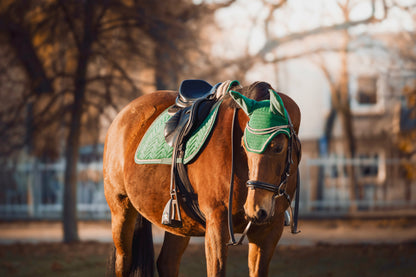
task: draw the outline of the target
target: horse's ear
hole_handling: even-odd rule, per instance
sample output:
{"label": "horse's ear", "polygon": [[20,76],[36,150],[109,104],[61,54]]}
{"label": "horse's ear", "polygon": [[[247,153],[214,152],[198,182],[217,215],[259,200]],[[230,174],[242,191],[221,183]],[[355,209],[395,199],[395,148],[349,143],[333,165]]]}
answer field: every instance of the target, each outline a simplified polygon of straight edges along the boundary
{"label": "horse's ear", "polygon": [[270,89],[269,88],[270,98],[270,107],[271,111],[275,114],[279,114],[285,117],[285,110],[283,102],[279,95],[274,90]]}
{"label": "horse's ear", "polygon": [[229,92],[231,96],[243,110],[247,115],[250,115],[254,109],[254,108],[256,101],[246,97],[238,92],[231,90]]}

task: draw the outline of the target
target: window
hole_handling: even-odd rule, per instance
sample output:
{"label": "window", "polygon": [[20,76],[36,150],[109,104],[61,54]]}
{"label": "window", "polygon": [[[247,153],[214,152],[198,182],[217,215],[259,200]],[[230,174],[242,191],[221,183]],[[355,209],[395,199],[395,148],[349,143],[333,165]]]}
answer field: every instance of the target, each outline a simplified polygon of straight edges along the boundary
{"label": "window", "polygon": [[364,105],[372,105],[377,104],[377,78],[372,76],[360,76],[362,77],[358,77],[358,82],[357,101],[358,103]]}
{"label": "window", "polygon": [[370,177],[377,177],[379,172],[379,155],[377,154],[360,154],[359,157],[360,162],[361,160],[359,167],[359,176],[363,178]]}

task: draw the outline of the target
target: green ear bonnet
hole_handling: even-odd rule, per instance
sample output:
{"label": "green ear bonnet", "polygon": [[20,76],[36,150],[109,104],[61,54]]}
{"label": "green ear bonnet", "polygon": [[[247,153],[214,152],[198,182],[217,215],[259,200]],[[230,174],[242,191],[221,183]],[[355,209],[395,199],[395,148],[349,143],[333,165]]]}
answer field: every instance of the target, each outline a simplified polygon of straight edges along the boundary
{"label": "green ear bonnet", "polygon": [[244,131],[244,142],[246,150],[255,153],[263,153],[270,142],[274,137],[281,133],[286,134],[290,139],[290,131],[288,115],[281,98],[274,90],[269,89],[270,96],[270,100],[257,101],[246,97],[235,91],[230,91],[231,96],[245,112],[249,117],[249,121]]}

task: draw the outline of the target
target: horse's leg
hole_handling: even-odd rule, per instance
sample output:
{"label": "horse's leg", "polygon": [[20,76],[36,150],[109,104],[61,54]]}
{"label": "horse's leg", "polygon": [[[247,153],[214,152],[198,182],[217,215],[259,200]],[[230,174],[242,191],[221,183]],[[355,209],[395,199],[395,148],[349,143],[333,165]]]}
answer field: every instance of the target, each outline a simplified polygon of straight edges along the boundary
{"label": "horse's leg", "polygon": [[229,238],[227,221],[226,220],[226,210],[218,209],[207,215],[206,222],[205,247],[206,258],[207,266],[207,277],[218,276],[225,276],[225,269],[227,254],[227,245]]}
{"label": "horse's leg", "polygon": [[280,239],[283,229],[283,223],[284,219],[283,215],[276,219],[271,225],[267,226],[268,225],[252,226],[251,231],[247,234],[249,241],[249,255],[248,259],[249,273],[249,277],[268,276],[269,264],[277,244]]}
{"label": "horse's leg", "polygon": [[125,276],[129,275],[132,262],[132,247],[136,218],[138,214],[132,205],[127,197],[121,197],[121,196],[111,203],[112,229],[113,239],[116,250],[115,272],[117,277]]}
{"label": "horse's leg", "polygon": [[164,240],[161,251],[157,260],[157,266],[158,272],[160,277],[171,276],[178,276],[179,272],[180,261],[183,254],[189,242],[190,237],[186,237],[178,236],[172,234],[168,232],[165,232]]}

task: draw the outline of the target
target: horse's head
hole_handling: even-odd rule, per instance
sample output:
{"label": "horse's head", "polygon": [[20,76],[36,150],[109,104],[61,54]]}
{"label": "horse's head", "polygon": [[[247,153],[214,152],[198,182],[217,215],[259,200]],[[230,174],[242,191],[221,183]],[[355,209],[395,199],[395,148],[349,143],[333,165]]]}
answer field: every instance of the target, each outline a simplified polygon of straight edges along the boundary
{"label": "horse's head", "polygon": [[[273,90],[269,88],[270,100],[257,101],[248,98],[237,92],[231,91],[230,93],[232,97],[244,111],[248,115],[249,120],[244,131],[242,142],[247,157],[249,173],[249,180],[247,181],[248,193],[244,208],[247,217],[254,223],[259,224],[267,222],[272,218],[275,213],[276,205],[276,198],[283,199],[285,208],[290,201],[290,197],[287,191],[288,187],[288,179],[290,166],[292,162],[292,138],[296,136],[288,113],[280,96]],[[289,189],[293,192],[294,188]]]}

